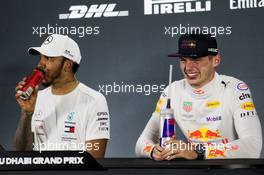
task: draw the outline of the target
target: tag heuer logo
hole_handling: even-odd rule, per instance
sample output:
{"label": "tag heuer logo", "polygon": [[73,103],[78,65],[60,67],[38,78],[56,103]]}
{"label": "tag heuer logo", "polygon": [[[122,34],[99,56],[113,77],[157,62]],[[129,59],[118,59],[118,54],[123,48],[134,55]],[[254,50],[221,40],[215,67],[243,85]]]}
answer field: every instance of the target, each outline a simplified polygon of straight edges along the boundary
{"label": "tag heuer logo", "polygon": [[183,105],[183,110],[187,112],[190,112],[192,109],[192,102],[184,102]]}

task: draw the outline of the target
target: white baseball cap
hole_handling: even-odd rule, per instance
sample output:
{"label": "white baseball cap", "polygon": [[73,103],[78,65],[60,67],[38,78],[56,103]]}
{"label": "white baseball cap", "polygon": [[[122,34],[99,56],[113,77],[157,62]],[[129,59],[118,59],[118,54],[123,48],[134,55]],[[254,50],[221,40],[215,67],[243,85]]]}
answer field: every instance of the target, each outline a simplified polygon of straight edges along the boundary
{"label": "white baseball cap", "polygon": [[79,64],[81,60],[81,55],[80,50],[78,45],[74,40],[70,38],[66,35],[53,34],[49,36],[48,36],[42,44],[41,47],[31,47],[28,49],[28,53],[32,55],[39,55],[40,53],[46,56],[50,57],[63,56]]}

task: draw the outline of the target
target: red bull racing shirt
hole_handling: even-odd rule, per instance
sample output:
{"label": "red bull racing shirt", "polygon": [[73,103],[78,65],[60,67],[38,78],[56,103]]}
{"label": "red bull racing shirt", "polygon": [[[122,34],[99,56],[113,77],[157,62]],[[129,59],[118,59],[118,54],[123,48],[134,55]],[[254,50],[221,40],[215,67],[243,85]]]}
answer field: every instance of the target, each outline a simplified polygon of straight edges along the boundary
{"label": "red bull racing shirt", "polygon": [[[160,110],[166,107],[166,103],[168,96],[168,91],[171,87],[171,106],[174,111],[174,117],[177,125],[183,133],[187,140],[192,143],[201,143],[207,145],[205,156],[206,159],[217,158],[259,158],[260,156],[262,145],[262,132],[260,122],[253,102],[252,95],[247,85],[243,82],[235,78],[215,73],[214,79],[200,89],[195,89],[191,87],[185,79],[173,82],[170,86],[165,89],[158,100],[156,108],[151,117],[144,130],[140,136],[136,144],[136,155],[140,157],[149,157],[154,145],[159,143],[159,122]],[[209,147],[213,144],[217,146]]]}

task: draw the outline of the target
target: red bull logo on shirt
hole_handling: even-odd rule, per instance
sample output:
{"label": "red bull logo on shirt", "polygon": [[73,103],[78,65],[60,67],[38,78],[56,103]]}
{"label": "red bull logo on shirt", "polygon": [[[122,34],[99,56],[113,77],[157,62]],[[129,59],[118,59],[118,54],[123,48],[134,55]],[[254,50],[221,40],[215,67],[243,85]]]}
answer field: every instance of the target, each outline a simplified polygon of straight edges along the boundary
{"label": "red bull logo on shirt", "polygon": [[189,136],[188,135],[189,139],[195,138],[193,139],[198,139],[202,138],[202,132],[200,130],[196,130],[192,132],[191,132],[188,134]]}
{"label": "red bull logo on shirt", "polygon": [[213,158],[221,157],[225,158],[226,157],[224,148],[223,150],[217,149],[211,149],[211,151],[210,149],[207,157],[212,159]]}
{"label": "red bull logo on shirt", "polygon": [[205,127],[203,127],[196,130],[190,131],[188,131],[188,138],[190,143],[200,143],[202,142],[205,146],[206,144],[207,154],[207,158],[209,158],[209,159],[222,157],[223,158],[227,157],[225,152],[228,150],[237,150],[239,149],[237,145],[231,145],[227,138],[223,137],[218,129],[214,130],[209,129]]}
{"label": "red bull logo on shirt", "polygon": [[209,139],[216,138],[221,138],[221,136],[219,134],[219,130],[217,130],[214,132],[210,130],[207,130],[206,135],[205,133],[205,137]]}
{"label": "red bull logo on shirt", "polygon": [[203,127],[204,128],[201,128],[197,130],[192,131],[188,131],[188,136],[189,140],[195,139],[195,140],[204,142],[217,139],[221,139],[222,138],[219,132],[219,130],[217,130],[213,131],[207,128]]}

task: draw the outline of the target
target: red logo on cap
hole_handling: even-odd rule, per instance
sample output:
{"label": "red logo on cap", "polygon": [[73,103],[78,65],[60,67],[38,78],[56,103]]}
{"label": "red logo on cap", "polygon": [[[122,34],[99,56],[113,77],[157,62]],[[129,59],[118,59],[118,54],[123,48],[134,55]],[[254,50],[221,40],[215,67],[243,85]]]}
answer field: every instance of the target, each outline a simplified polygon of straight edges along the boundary
{"label": "red logo on cap", "polygon": [[183,40],[181,46],[183,48],[192,48],[190,49],[195,48],[196,48],[196,41],[194,40]]}

